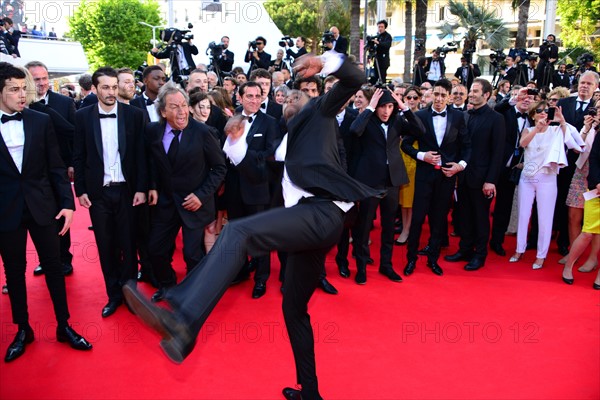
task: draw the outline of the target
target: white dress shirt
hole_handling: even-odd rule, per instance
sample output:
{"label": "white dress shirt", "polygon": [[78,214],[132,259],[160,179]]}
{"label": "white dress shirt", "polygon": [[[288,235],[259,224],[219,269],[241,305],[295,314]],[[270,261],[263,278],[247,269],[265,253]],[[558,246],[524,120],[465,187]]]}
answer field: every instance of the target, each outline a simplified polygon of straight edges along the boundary
{"label": "white dress shirt", "polygon": [[231,139],[231,136],[228,135],[223,147],[223,150],[228,159],[236,166],[244,159],[248,148],[247,137],[249,130],[250,130],[255,118],[255,114],[249,116],[245,112],[241,112],[243,116],[250,117],[252,118],[252,123],[248,120],[245,121],[245,126],[244,131],[241,137],[236,140]]}
{"label": "white dress shirt", "polygon": [[[22,172],[22,167],[24,147],[25,138],[24,136],[23,121],[12,120],[0,125],[0,132],[11,156],[19,172]],[[8,114],[0,111],[0,118],[4,115],[15,115],[13,114]]]}
{"label": "white dress shirt", "polygon": [[[125,182],[125,179],[122,170],[118,139],[118,117],[116,118],[101,118],[100,121],[104,171],[103,185],[106,186],[112,182]],[[116,103],[114,107],[110,112],[103,111],[98,104],[99,114],[117,114],[118,107]]]}
{"label": "white dress shirt", "polygon": [[148,112],[149,116],[150,122],[158,122],[160,118],[158,112],[156,108],[156,103],[148,105],[147,105],[146,101],[150,99],[148,97],[144,92],[143,94],[143,98],[146,105],[146,108]]}

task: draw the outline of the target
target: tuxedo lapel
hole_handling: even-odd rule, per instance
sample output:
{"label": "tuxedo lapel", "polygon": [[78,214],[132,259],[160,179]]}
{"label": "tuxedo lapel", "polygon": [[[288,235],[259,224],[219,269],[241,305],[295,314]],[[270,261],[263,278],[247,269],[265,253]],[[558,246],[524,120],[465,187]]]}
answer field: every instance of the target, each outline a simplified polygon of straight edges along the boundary
{"label": "tuxedo lapel", "polygon": [[91,115],[92,130],[98,154],[101,160],[103,160],[102,132],[101,131],[99,116],[99,112],[98,107],[91,107],[90,111]]}
{"label": "tuxedo lapel", "polygon": [[254,136],[257,132],[261,126],[264,119],[264,114],[260,114],[262,113],[262,111],[258,111],[255,115],[255,120],[252,124],[250,130],[248,131],[247,138],[246,137],[247,144],[250,144]]}
{"label": "tuxedo lapel", "polygon": [[120,102],[117,109],[118,117],[118,147],[121,161],[124,166],[124,160],[126,152],[126,128],[125,126],[126,122],[125,107]]}
{"label": "tuxedo lapel", "polygon": [[439,147],[437,144],[437,140],[433,123],[433,120],[431,108],[428,108],[427,111],[426,116],[426,120],[428,129],[426,129],[426,132],[429,132],[431,136],[432,143],[437,147]]}

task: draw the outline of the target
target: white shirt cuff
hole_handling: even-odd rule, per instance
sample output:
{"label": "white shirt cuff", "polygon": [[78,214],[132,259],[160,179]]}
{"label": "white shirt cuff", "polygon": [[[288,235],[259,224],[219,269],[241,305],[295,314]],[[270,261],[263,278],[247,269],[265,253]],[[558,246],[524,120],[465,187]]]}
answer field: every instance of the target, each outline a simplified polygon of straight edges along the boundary
{"label": "white shirt cuff", "polygon": [[245,139],[241,138],[234,142],[229,135],[224,145],[223,150],[226,155],[233,164],[237,166],[244,158],[246,154],[248,146]]}
{"label": "white shirt cuff", "polygon": [[468,164],[464,161],[462,160],[457,163],[462,167],[464,168],[462,169],[466,169],[467,165]]}
{"label": "white shirt cuff", "polygon": [[326,76],[334,73],[338,71],[344,61],[344,55],[333,50],[330,50],[321,55],[321,60],[323,64],[323,67],[320,73],[321,76]]}
{"label": "white shirt cuff", "polygon": [[375,111],[375,109],[369,105],[365,110],[369,110],[374,113]]}
{"label": "white shirt cuff", "polygon": [[417,155],[417,159],[423,161],[424,161],[424,158],[426,153],[424,152],[418,152]]}

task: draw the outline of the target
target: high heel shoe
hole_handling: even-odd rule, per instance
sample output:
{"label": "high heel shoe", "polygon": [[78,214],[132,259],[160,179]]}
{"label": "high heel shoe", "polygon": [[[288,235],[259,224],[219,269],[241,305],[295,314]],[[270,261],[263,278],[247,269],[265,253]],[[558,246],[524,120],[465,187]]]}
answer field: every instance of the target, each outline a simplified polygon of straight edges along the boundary
{"label": "high heel shoe", "polygon": [[543,262],[544,264],[545,259],[539,259],[543,261],[540,262],[542,263],[538,263],[537,261],[538,259],[536,259],[536,261],[532,266],[532,267],[534,270],[541,269],[543,266]]}
{"label": "high heel shoe", "polygon": [[399,241],[397,238],[394,242],[394,245],[398,246],[402,246],[407,244],[407,240],[403,241]]}
{"label": "high heel shoe", "polygon": [[573,278],[569,279],[564,277],[563,275],[562,278],[563,282],[564,282],[569,285],[573,285],[574,281],[574,279]]}
{"label": "high heel shoe", "polygon": [[593,289],[596,290],[600,290],[600,284],[598,284],[594,282],[593,285]]}
{"label": "high heel shoe", "polygon": [[577,269],[579,270],[577,271],[585,273],[592,272],[598,268],[598,264],[597,263],[590,269],[584,268],[585,264],[585,263]]}
{"label": "high heel shoe", "polygon": [[523,254],[524,253],[519,253],[515,252],[513,256],[510,257],[509,261],[510,263],[514,263],[518,261],[522,258]]}

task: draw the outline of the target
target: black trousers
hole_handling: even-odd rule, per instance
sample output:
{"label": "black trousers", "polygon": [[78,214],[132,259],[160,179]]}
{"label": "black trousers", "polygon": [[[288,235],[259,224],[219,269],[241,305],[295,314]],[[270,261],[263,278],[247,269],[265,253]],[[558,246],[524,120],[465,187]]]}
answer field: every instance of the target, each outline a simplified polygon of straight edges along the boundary
{"label": "black trousers", "polygon": [[490,243],[502,245],[504,241],[505,235],[509,225],[515,188],[515,184],[509,181],[509,178],[512,168],[503,168],[501,172],[496,186],[497,188],[497,193],[493,215],[492,229]]}
{"label": "black trousers", "polygon": [[380,208],[381,237],[380,260],[380,268],[391,268],[394,237],[394,223],[398,206],[399,187],[388,187],[386,196],[382,198],[371,197],[360,202],[358,210],[358,215],[356,224],[353,230],[353,239],[357,241],[353,245],[355,250],[357,269],[365,270],[369,256],[369,234],[372,228],[377,209]]}
{"label": "black trousers", "polygon": [[446,178],[441,171],[436,170],[433,178],[428,181],[415,180],[415,196],[413,204],[413,211],[407,246],[407,261],[416,261],[418,257],[417,253],[423,224],[427,215],[429,219],[430,231],[429,249],[428,260],[436,263],[439,257],[441,243],[443,235],[447,234],[447,218],[452,195],[455,187],[456,177]]}
{"label": "black trousers", "polygon": [[279,208],[232,221],[226,225],[211,251],[201,262],[180,284],[166,291],[166,298],[179,319],[186,322],[193,334],[197,335],[217,303],[245,263],[247,255],[258,256],[266,255],[273,250],[287,251],[288,255],[283,297],[283,311],[295,361],[298,383],[302,385],[302,397],[308,399],[319,398],[314,353],[314,339],[307,307],[308,302],[318,283],[319,276],[327,251],[336,244],[343,227],[344,213],[331,201],[313,201],[302,203],[290,208]]}
{"label": "black trousers", "polygon": [[56,225],[54,222],[46,226],[39,226],[33,219],[28,211],[26,210],[20,227],[14,231],[8,232],[0,232],[0,255],[3,261],[11,306],[13,323],[23,325],[28,324],[29,318],[28,312],[25,274],[26,270],[26,248],[28,231],[36,248],[41,264],[44,268],[46,284],[51,297],[58,326],[66,325],[69,317],[63,269],[60,259],[60,248]]}
{"label": "black trousers", "polygon": [[158,213],[153,216],[151,229],[149,237],[148,252],[154,275],[161,287],[165,287],[174,286],[177,282],[175,272],[171,266],[173,251],[177,235],[180,229],[182,230],[183,248],[183,257],[186,264],[186,269],[188,273],[197,266],[205,255],[204,237],[205,237],[204,227],[198,228],[191,228],[186,226],[181,219],[177,211],[173,210],[172,218],[166,219],[159,218]]}
{"label": "black trousers", "polygon": [[473,254],[473,257],[485,262],[487,255],[487,248],[490,232],[489,212],[491,200],[486,198],[483,193],[481,188],[470,188],[465,185],[459,185],[457,190],[461,230],[460,250],[465,254]]}
{"label": "black trousers", "polygon": [[137,258],[135,253],[134,210],[132,206],[133,197],[126,185],[103,187],[101,197],[92,201],[92,205],[89,210],[99,255],[100,262],[105,283],[107,294],[110,301],[119,301],[123,298],[122,287],[128,280],[137,278]]}

